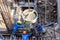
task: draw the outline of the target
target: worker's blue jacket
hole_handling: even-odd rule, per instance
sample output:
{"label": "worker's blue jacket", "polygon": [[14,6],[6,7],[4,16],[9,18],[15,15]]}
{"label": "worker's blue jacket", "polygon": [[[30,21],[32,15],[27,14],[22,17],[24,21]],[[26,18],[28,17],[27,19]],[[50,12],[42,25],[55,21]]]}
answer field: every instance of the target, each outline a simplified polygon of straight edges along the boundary
{"label": "worker's blue jacket", "polygon": [[13,30],[12,34],[16,34],[15,33],[18,29],[19,28],[23,28],[24,26],[24,24],[18,24],[16,23],[13,28]]}
{"label": "worker's blue jacket", "polygon": [[22,34],[22,40],[28,40],[29,36],[31,36],[31,34]]}

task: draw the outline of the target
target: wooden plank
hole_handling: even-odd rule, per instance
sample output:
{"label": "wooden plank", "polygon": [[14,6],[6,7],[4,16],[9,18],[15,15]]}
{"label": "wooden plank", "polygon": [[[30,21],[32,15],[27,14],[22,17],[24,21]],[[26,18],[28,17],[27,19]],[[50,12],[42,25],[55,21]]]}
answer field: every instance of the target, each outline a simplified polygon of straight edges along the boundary
{"label": "wooden plank", "polygon": [[[0,5],[1,9],[1,11],[0,9],[2,17],[5,23],[8,30],[12,30],[12,24],[13,26],[11,19],[10,9],[6,6],[8,5],[3,4],[3,2],[0,3],[1,7]],[[7,9],[6,10],[6,8],[7,8]]]}

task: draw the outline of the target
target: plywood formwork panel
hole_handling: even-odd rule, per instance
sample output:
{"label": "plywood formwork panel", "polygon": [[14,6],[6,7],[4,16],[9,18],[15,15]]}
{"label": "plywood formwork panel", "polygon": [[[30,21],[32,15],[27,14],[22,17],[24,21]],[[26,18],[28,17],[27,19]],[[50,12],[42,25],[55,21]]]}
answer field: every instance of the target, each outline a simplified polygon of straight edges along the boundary
{"label": "plywood formwork panel", "polygon": [[0,15],[0,31],[6,31],[6,29],[7,31],[6,26],[3,19],[1,15],[1,12]]}

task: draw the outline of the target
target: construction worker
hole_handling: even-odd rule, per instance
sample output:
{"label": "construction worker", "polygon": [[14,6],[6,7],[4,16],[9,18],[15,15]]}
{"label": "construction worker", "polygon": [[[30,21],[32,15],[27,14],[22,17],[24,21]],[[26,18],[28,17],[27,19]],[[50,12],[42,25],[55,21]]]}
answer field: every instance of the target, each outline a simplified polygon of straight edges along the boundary
{"label": "construction worker", "polygon": [[23,31],[22,38],[22,40],[28,40],[28,38],[32,35],[26,32],[28,31]]}
{"label": "construction worker", "polygon": [[12,34],[16,34],[15,33],[18,29],[19,28],[23,28],[24,27],[24,23],[23,25],[22,21],[16,21],[18,22],[14,25]]}

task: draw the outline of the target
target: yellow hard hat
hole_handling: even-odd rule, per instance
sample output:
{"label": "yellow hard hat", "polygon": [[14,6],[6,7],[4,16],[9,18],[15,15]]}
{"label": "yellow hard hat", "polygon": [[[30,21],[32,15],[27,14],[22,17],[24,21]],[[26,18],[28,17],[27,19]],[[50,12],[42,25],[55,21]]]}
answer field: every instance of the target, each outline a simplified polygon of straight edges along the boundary
{"label": "yellow hard hat", "polygon": [[27,34],[27,31],[23,31],[23,34]]}
{"label": "yellow hard hat", "polygon": [[18,24],[22,24],[22,21],[17,21]]}

